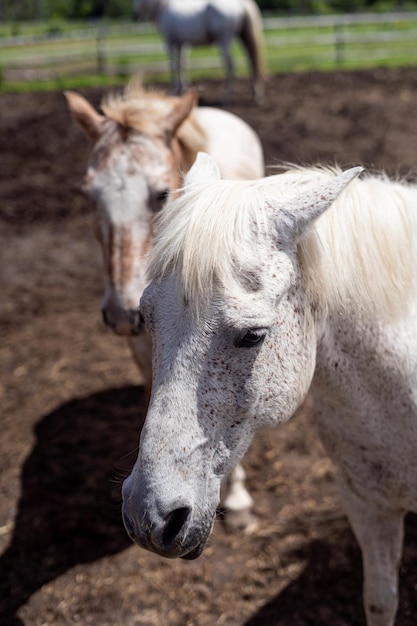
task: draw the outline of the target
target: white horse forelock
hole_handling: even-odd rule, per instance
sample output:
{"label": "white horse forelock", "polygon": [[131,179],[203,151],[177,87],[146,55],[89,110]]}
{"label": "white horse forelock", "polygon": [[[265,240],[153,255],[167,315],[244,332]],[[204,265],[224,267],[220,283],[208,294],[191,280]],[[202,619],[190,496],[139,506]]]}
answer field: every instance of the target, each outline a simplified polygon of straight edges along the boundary
{"label": "white horse forelock", "polygon": [[[298,251],[306,288],[316,305],[334,310],[346,308],[392,321],[406,312],[408,300],[416,291],[417,231],[417,186],[391,181],[383,174],[352,181],[330,208],[298,242]],[[266,244],[278,238],[271,222],[272,214],[276,216],[279,230],[279,205],[302,194],[305,189],[340,173],[337,168],[296,168],[256,181],[209,181],[193,185],[181,196],[167,205],[159,220],[158,233],[149,263],[149,278],[159,280],[172,271],[180,273],[185,297],[197,312],[211,295],[215,286],[228,288],[256,270],[260,260],[255,238],[263,237]]]}

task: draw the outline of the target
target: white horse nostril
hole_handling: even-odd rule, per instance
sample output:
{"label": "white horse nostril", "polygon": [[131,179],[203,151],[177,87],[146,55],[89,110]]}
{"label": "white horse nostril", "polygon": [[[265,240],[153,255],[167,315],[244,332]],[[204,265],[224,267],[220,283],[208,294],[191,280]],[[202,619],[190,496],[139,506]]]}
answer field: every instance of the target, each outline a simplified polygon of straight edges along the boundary
{"label": "white horse nostril", "polygon": [[164,546],[168,547],[174,543],[182,532],[186,523],[190,516],[192,511],[191,507],[181,507],[171,512],[165,519],[166,524],[162,534],[162,541]]}

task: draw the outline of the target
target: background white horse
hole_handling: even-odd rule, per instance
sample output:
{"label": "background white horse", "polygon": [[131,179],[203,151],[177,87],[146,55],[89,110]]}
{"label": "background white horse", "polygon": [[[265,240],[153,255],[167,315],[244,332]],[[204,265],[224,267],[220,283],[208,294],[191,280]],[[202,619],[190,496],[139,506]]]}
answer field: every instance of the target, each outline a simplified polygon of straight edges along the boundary
{"label": "background white horse", "polygon": [[[149,335],[139,329],[137,308],[146,283],[146,269],[147,255],[153,239],[155,215],[162,207],[169,193],[181,186],[184,174],[191,166],[199,149],[205,149],[215,158],[224,176],[234,178],[259,178],[265,174],[262,147],[258,136],[243,120],[228,112],[213,108],[196,108],[196,95],[190,91],[181,98],[171,97],[156,91],[147,92],[137,85],[127,89],[125,93],[107,98],[102,103],[104,114],[99,113],[79,94],[67,91],[66,96],[72,116],[94,143],[84,183],[85,188],[96,204],[96,231],[102,247],[106,274],[106,289],[102,307],[103,319],[119,335],[127,336],[144,379],[145,388],[149,398],[152,378],[151,365],[151,341]],[[227,525],[250,529],[254,523],[250,511],[252,500],[244,486],[244,468],[238,467],[230,479],[228,492],[224,501]]]}
{"label": "background white horse", "polygon": [[201,554],[211,530],[218,501],[220,480],[242,458],[258,428],[286,422],[303,402],[312,382],[321,440],[336,465],[341,497],[362,551],[364,568],[364,600],[368,626],[392,626],[395,618],[405,510],[417,510],[417,188],[376,177],[354,180],[362,168],[355,168],[344,173],[320,169],[295,170],[258,181],[221,181],[214,161],[204,154],[188,174],[184,195],[166,207],[150,262],[151,283],[142,297],[141,311],[154,343],[154,386],[135,467],[123,487],[123,515],[128,534],[140,545],[165,556],[191,559]]}
{"label": "background white horse", "polygon": [[225,98],[228,99],[231,94],[234,76],[234,65],[230,49],[232,40],[236,37],[240,39],[246,51],[251,70],[255,100],[260,100],[264,92],[264,78],[263,35],[261,15],[255,0],[185,0],[133,0],[133,15],[135,19],[142,15],[149,15],[156,20],[166,43],[170,60],[173,93],[180,94],[184,88],[182,76],[182,52],[184,44],[195,46],[216,43],[220,49],[227,76]]}

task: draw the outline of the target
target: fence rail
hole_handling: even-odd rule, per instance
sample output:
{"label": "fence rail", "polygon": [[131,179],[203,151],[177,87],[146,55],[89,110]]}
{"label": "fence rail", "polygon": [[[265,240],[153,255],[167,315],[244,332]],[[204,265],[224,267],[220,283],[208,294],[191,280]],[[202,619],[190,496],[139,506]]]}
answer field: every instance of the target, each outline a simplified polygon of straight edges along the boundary
{"label": "fence rail", "polygon": [[[127,23],[115,25],[102,25],[62,33],[0,38],[0,63],[3,81],[8,82],[55,79],[82,74],[117,74],[126,75],[136,73],[146,74],[147,77],[168,72],[168,66],[165,48],[153,25],[146,23],[136,24]],[[324,64],[340,67],[347,64],[366,65],[396,60],[405,64],[417,64],[417,12],[404,13],[366,14],[287,18],[267,17],[263,19],[268,64],[270,71],[298,68],[306,69]],[[219,69],[221,65],[218,53],[211,48],[204,48],[202,53],[193,51],[188,58],[187,67],[190,72]],[[236,47],[235,56],[237,68],[242,72],[247,65],[240,49]]]}

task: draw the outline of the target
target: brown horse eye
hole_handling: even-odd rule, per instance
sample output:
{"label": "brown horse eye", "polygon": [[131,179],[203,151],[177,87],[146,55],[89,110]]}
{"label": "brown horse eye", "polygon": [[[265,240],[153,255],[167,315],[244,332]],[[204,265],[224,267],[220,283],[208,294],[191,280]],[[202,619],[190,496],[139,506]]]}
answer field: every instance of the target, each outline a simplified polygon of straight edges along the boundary
{"label": "brown horse eye", "polygon": [[169,190],[164,190],[156,194],[155,198],[156,210],[160,210],[167,200],[169,195]]}

